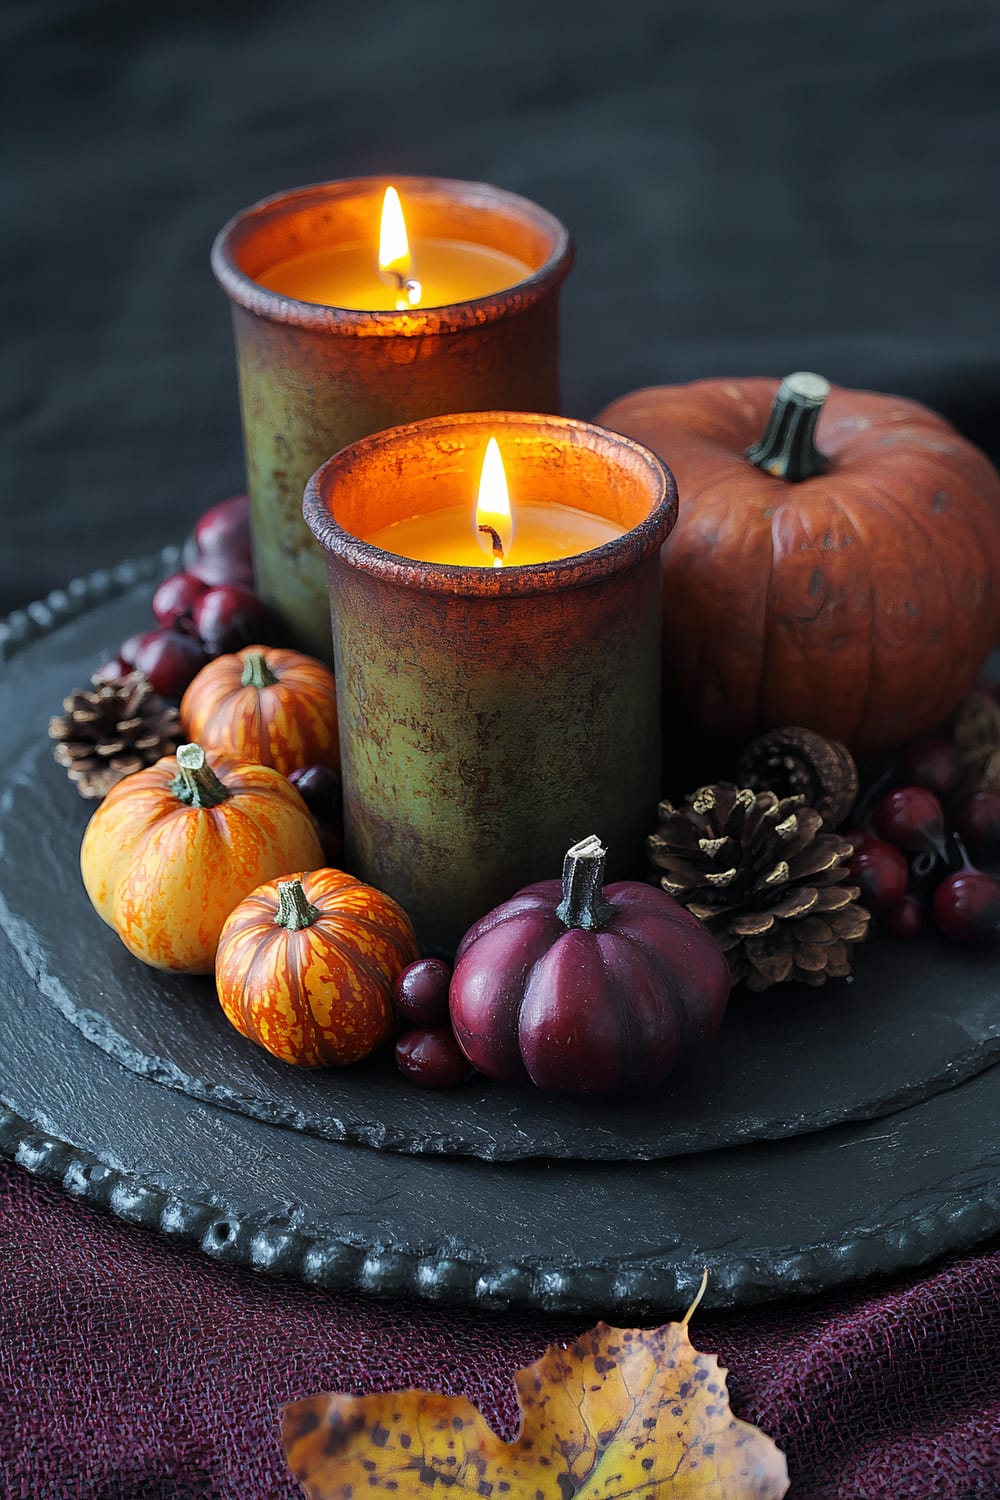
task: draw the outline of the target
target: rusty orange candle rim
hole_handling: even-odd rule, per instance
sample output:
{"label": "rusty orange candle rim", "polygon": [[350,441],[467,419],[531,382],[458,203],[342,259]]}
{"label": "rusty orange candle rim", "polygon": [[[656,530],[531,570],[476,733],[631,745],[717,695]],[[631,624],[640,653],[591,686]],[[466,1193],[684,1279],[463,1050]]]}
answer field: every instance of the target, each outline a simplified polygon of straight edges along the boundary
{"label": "rusty orange candle rim", "polygon": [[435,178],[396,177],[412,241],[434,236],[480,245],[513,257],[531,270],[513,286],[467,301],[395,311],[363,311],[300,301],[261,286],[258,277],[303,251],[371,238],[374,268],[377,246],[372,233],[386,178],[348,179],[299,188],[265,200],[237,215],[220,231],[212,251],[212,267],[233,306],[258,591],[286,626],[291,642],[329,658],[329,626],[322,558],[301,520],[302,489],[307,478],[326,457],[363,435],[428,415],[494,408],[558,411],[558,292],[574,260],[569,233],[549,212],[519,196],[488,185]]}
{"label": "rusty orange candle rim", "polygon": [[[304,517],[326,555],[338,691],[348,859],[361,878],[392,895],[409,912],[425,950],[451,952],[467,926],[526,882],[558,876],[566,846],[593,831],[608,845],[611,879],[642,873],[644,841],[660,793],[660,548],[676,519],[676,486],[662,462],[635,441],[590,424],[543,415],[497,411],[429,419],[374,434],[349,446],[322,466],[305,487]],[[624,534],[585,554],[518,567],[465,567],[403,559],[363,539],[398,519],[468,501],[470,526],[483,450],[491,434],[497,436],[508,475],[515,528],[518,499],[569,504],[622,525]]]}

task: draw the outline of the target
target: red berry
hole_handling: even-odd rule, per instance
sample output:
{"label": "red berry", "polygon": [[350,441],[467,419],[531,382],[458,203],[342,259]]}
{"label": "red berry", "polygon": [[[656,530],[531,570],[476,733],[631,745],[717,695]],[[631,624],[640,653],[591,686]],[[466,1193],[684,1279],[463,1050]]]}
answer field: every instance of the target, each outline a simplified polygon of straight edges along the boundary
{"label": "red berry", "polygon": [[250,564],[251,559],[251,529],[250,502],[247,495],[240,494],[223,501],[204,512],[195,525],[192,537],[200,554],[223,555],[241,559]]}
{"label": "red berry", "polygon": [[149,631],[136,632],[125,640],[119,648],[119,659],[131,668],[135,667],[137,655],[147,641],[152,640],[162,632],[154,630]]}
{"label": "red berry", "polygon": [[899,765],[900,775],[906,782],[930,790],[943,802],[949,801],[957,792],[963,776],[963,769],[956,746],[949,740],[940,736],[930,736],[911,742],[902,752]]}
{"label": "red berry", "polygon": [[935,890],[933,901],[934,918],[940,930],[954,942],[973,943],[986,940],[1000,929],[1000,886],[985,873],[970,869],[962,869],[945,878]]}
{"label": "red berry", "polygon": [[906,893],[909,880],[909,865],[900,850],[886,842],[872,841],[854,855],[849,866],[848,882],[861,888],[860,902],[871,911],[885,911],[901,902]]}
{"label": "red berry", "polygon": [[271,622],[267,608],[253,591],[244,586],[229,584],[206,589],[195,602],[192,615],[194,626],[211,657],[237,651],[245,646],[258,642],[267,643]]}
{"label": "red berry", "polygon": [[210,586],[234,583],[253,586],[253,573],[249,499],[244,495],[232,497],[207,511],[199,519],[192,533],[185,541],[182,554],[184,569]]}
{"label": "red berry", "polygon": [[96,683],[118,685],[134,670],[133,666],[118,655],[108,659],[100,664],[93,676]]}
{"label": "red berry", "polygon": [[221,553],[208,553],[196,556],[189,562],[185,559],[186,571],[210,587],[232,584],[240,585],[249,588],[254,584],[252,564],[249,559]]}
{"label": "red berry", "polygon": [[982,789],[971,794],[962,800],[956,809],[955,824],[957,832],[973,856],[986,862],[990,862],[1000,857],[1000,792],[989,789]]}
{"label": "red berry", "polygon": [[447,1026],[449,1017],[448,996],[452,970],[449,964],[439,959],[425,958],[416,961],[403,970],[395,982],[395,1002],[397,1011],[401,1018],[415,1026],[434,1028]]}
{"label": "red berry", "polygon": [[862,828],[856,827],[848,830],[841,835],[845,840],[851,843],[855,853],[880,842],[874,835],[869,833]]}
{"label": "red berry", "polygon": [[207,586],[203,581],[185,571],[170,576],[159,585],[152,597],[152,611],[160,626],[166,629],[173,627],[182,618],[189,617],[198,598],[205,593]]}
{"label": "red berry", "polygon": [[148,632],[140,637],[133,659],[134,666],[144,673],[157,693],[169,698],[178,699],[196,674],[206,664],[207,658],[200,641],[190,635],[173,630]]}
{"label": "red berry", "polygon": [[876,827],[883,838],[905,852],[917,852],[928,849],[937,850],[944,841],[944,817],[941,803],[932,792],[923,787],[907,786],[887,792],[876,805],[874,819]]}
{"label": "red berry", "polygon": [[395,1051],[397,1067],[413,1083],[430,1088],[450,1088],[464,1082],[472,1072],[471,1066],[459,1047],[450,1029],[446,1027],[415,1029],[407,1032],[397,1041]]}
{"label": "red berry", "polygon": [[910,893],[905,895],[899,903],[880,913],[880,931],[892,938],[899,940],[909,940],[917,937],[926,929],[927,911],[924,904],[917,895]]}
{"label": "red berry", "polygon": [[340,775],[328,766],[317,764],[294,769],[288,778],[296,787],[314,817],[335,820],[340,818],[342,811],[342,785]]}

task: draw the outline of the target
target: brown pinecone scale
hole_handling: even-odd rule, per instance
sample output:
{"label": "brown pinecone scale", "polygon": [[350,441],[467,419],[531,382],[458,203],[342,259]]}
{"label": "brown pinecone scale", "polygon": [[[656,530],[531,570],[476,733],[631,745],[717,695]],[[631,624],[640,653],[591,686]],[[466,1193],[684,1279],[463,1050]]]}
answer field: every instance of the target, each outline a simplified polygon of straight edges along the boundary
{"label": "brown pinecone scale", "polygon": [[818,988],[830,977],[846,977],[851,971],[851,946],[866,937],[870,914],[857,903],[859,888],[845,884],[853,846],[836,834],[824,832],[821,814],[797,797],[780,798],[774,793],[722,783],[699,789],[678,808],[666,801],[660,804],[658,830],[648,838],[649,859],[660,872],[660,886],[706,924],[727,954],[734,980],[757,992],[792,980]]}
{"label": "brown pinecone scale", "polygon": [[93,679],[92,688],[75,690],[64,701],[64,714],[50,718],[49,736],[56,741],[53,754],[83,798],[99,799],[126,776],[173,752],[182,740],[177,709],[165,703],[141,672],[133,672],[116,684]]}

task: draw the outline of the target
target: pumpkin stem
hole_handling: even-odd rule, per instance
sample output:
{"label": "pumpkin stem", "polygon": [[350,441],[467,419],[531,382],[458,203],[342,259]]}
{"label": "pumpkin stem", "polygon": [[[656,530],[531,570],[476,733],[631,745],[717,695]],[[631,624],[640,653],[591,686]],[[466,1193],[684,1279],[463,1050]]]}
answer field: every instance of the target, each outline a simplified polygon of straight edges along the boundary
{"label": "pumpkin stem", "polygon": [[818,419],[830,390],[829,384],[822,376],[809,372],[797,372],[784,378],[777,391],[767,427],[762,437],[745,451],[745,457],[757,467],[774,476],[794,484],[822,473],[828,466],[828,460],[815,445],[814,435]]}
{"label": "pumpkin stem", "polygon": [[305,893],[299,876],[291,879],[278,882],[279,907],[274,919],[276,925],[295,931],[311,926],[321,915],[319,909],[309,901]]}
{"label": "pumpkin stem", "polygon": [[563,899],[555,913],[566,927],[593,930],[601,928],[613,916],[614,908],[603,897],[603,878],[607,850],[596,836],[592,835],[571,847],[565,857],[562,875]]}
{"label": "pumpkin stem", "polygon": [[280,680],[269,668],[262,652],[252,652],[245,657],[241,679],[241,686],[251,686],[260,689],[274,685]]}
{"label": "pumpkin stem", "polygon": [[171,791],[184,804],[199,808],[212,808],[229,799],[232,794],[210,766],[202,747],[196,744],[186,744],[179,747],[176,753],[178,773],[171,784]]}

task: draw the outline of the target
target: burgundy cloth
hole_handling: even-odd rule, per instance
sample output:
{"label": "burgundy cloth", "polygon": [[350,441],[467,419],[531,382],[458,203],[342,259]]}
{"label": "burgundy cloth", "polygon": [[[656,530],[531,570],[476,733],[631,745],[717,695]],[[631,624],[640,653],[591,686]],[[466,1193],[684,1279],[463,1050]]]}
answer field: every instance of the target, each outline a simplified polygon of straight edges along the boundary
{"label": "burgundy cloth", "polygon": [[[287,1400],[326,1389],[362,1392],[414,1386],[465,1392],[504,1437],[517,1427],[511,1375],[552,1341],[568,1342],[589,1325],[586,1317],[504,1316],[331,1294],[218,1266],[194,1249],[124,1224],[5,1163],[0,1164],[0,1441],[5,1500],[288,1500],[302,1494],[283,1464],[278,1409]],[[774,1436],[787,1455],[794,1500],[982,1500],[1000,1493],[1000,1245],[893,1282],[738,1314],[695,1316],[695,1346],[717,1353],[728,1370],[733,1410]],[[664,1308],[664,1322],[683,1310]]]}

